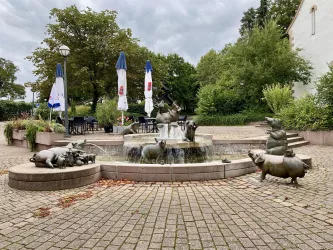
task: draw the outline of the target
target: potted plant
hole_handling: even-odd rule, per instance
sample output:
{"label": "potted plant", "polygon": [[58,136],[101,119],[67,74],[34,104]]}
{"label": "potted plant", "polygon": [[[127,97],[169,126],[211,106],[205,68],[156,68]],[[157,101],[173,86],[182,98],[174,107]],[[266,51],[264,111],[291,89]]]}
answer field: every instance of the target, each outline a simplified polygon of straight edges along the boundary
{"label": "potted plant", "polygon": [[114,98],[113,100],[107,100],[102,103],[97,105],[96,114],[97,122],[98,120],[99,125],[104,127],[104,131],[107,133],[113,132],[113,124],[115,124],[117,120],[116,120],[118,116],[122,114],[121,113],[117,108],[117,102]]}

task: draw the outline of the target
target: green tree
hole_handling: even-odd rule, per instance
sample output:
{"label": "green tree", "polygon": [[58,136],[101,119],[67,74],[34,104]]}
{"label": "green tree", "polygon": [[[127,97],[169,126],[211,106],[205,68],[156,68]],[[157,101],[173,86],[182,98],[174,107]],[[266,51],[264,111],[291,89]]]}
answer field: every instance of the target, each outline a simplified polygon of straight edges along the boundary
{"label": "green tree", "polygon": [[246,11],[243,14],[243,16],[241,20],[241,27],[239,31],[242,36],[246,34],[244,33],[251,31],[255,25],[257,21],[256,14],[257,16],[257,13],[255,9],[251,7]]}
{"label": "green tree", "polygon": [[272,0],[271,5],[271,7],[269,11],[269,15],[272,19],[276,20],[278,26],[282,29],[284,33],[286,32],[294,17],[300,4],[301,0]]}
{"label": "green tree", "polygon": [[0,98],[3,97],[7,97],[12,100],[17,99],[23,99],[25,96],[25,87],[19,84],[15,84],[16,79],[17,79],[15,75],[19,69],[10,61],[0,57]]}
{"label": "green tree", "polygon": [[[54,74],[57,62],[62,62],[63,58],[58,54],[58,48],[63,44],[67,45],[71,51],[67,61],[68,98],[77,102],[92,100],[92,111],[95,111],[97,102],[100,96],[108,95],[110,99],[117,94],[117,76],[115,67],[120,51],[124,51],[126,55],[128,70],[127,68],[128,94],[129,98],[139,98],[143,96],[142,85],[143,87],[144,72],[143,70],[145,62],[150,54],[147,48],[138,46],[138,39],[133,38],[130,29],[121,29],[116,22],[117,12],[109,10],[105,10],[100,12],[96,12],[88,8],[82,11],[78,10],[76,6],[71,6],[65,9],[59,9],[55,8],[51,10],[50,16],[54,21],[47,25],[47,29],[46,33],[48,37],[43,40],[44,46],[36,49],[31,56],[27,57],[28,60],[32,61],[36,68],[34,72],[38,77],[38,88],[43,97],[47,97],[54,81]],[[155,84],[160,82],[155,78]],[[156,67],[157,71],[160,67]],[[137,90],[141,87],[141,91]]]}
{"label": "green tree", "polygon": [[172,98],[183,108],[185,112],[193,112],[196,106],[197,101],[196,97],[199,86],[196,80],[196,71],[194,66],[184,60],[183,58],[176,54],[171,54],[166,57],[168,74],[166,78],[167,85],[170,89]]}
{"label": "green tree", "polygon": [[[292,50],[287,39],[281,39],[281,30],[274,21],[270,21],[262,28],[255,26],[252,32],[240,39],[233,45],[228,45],[227,49],[223,50],[224,52],[219,54],[219,61],[222,69],[219,76],[214,76],[217,80],[215,84],[223,87],[222,90],[231,91],[238,94],[237,98],[240,96],[246,106],[262,106],[267,104],[263,102],[263,88],[268,85],[278,82],[285,86],[295,81],[301,82],[306,84],[310,81],[311,69],[310,63],[299,55],[299,50]],[[204,71],[199,73],[204,75]]]}
{"label": "green tree", "polygon": [[270,19],[269,13],[270,7],[270,2],[267,0],[260,0],[260,5],[256,10],[252,7],[243,13],[243,16],[241,20],[241,26],[239,30],[239,31],[242,37],[243,36],[251,32],[253,28],[257,25],[260,27],[264,27],[265,23]]}
{"label": "green tree", "polygon": [[260,0],[260,5],[258,9],[256,10],[257,14],[257,23],[259,27],[264,27],[265,23],[269,20],[269,4],[268,0]]}

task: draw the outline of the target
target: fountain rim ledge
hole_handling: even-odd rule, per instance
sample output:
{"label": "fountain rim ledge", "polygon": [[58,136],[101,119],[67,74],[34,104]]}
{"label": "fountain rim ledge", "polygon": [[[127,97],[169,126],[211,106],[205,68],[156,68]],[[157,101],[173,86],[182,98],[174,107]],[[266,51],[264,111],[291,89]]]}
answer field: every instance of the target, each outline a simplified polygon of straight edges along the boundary
{"label": "fountain rim ledge", "polygon": [[[254,164],[250,158],[242,158],[244,159],[233,160],[229,163],[216,162],[179,164],[145,164],[114,162],[98,162],[91,164],[63,169],[38,168],[32,163],[28,163],[15,166],[9,169],[9,180],[8,185],[13,188],[31,191],[50,191],[74,188],[80,187],[92,184],[102,178],[106,179],[121,180],[125,179],[138,182],[158,182],[203,181],[232,178],[237,177],[256,172],[258,168]],[[296,155],[309,165],[311,165],[311,157],[298,154]]]}

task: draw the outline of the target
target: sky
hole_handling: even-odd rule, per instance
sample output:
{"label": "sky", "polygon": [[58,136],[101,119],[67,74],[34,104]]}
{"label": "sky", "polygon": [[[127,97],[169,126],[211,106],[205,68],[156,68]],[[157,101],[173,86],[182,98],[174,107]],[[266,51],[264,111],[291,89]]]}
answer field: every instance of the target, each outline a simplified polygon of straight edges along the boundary
{"label": "sky", "polygon": [[[195,66],[202,56],[206,54],[210,49],[221,50],[225,44],[235,42],[239,36],[240,21],[244,11],[251,7],[257,8],[260,0],[130,0],[0,0],[0,56],[13,62],[20,70],[17,74],[17,83],[22,84],[30,81],[34,81],[38,78],[33,75],[33,64],[24,58],[30,55],[41,43],[45,37],[46,25],[52,21],[49,17],[49,13],[52,8],[64,8],[74,4],[80,9],[91,8],[95,11],[101,11],[106,9],[118,11],[117,22],[121,28],[131,28],[133,36],[140,39],[140,44],[147,47],[153,51],[165,54],[176,53]],[[32,94],[28,88],[25,101],[32,101]]]}

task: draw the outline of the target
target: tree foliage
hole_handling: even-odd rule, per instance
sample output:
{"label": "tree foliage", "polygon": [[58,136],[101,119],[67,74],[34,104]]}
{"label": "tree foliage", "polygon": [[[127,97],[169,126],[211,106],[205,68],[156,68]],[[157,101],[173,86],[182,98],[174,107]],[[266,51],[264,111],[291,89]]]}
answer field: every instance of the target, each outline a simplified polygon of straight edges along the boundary
{"label": "tree foliage", "polygon": [[257,9],[251,8],[244,12],[241,21],[241,27],[239,31],[242,36],[243,36],[252,31],[256,24],[257,26],[262,27],[270,20],[275,20],[282,31],[284,35],[287,29],[291,23],[296,13],[301,0],[260,0],[260,5]]}
{"label": "tree foliage", "polygon": [[270,8],[269,15],[271,19],[276,20],[277,23],[284,33],[286,32],[294,17],[300,4],[301,0],[273,0]]}
{"label": "tree foliage", "polygon": [[256,9],[255,9],[251,7],[246,11],[243,14],[243,16],[241,20],[241,26],[239,31],[241,35],[243,35],[247,32],[251,31],[253,29],[257,22],[257,18],[256,17],[257,13]]}
{"label": "tree foliage", "polygon": [[319,78],[318,82],[316,83],[317,95],[319,102],[324,105],[327,105],[331,110],[333,113],[333,66],[330,66],[328,72]]}
{"label": "tree foliage", "polygon": [[[228,45],[221,53],[210,54],[212,61],[218,61],[222,70],[212,73],[207,72],[211,79],[216,79],[215,84],[223,87],[220,91],[227,91],[232,90],[242,98],[245,106],[254,106],[263,105],[262,99],[263,95],[262,91],[265,86],[278,82],[285,86],[295,81],[301,82],[305,84],[309,82],[311,66],[307,60],[298,55],[299,50],[292,50],[287,39],[281,39],[281,30],[274,21],[270,21],[262,28],[255,26],[251,33],[238,40],[234,45]],[[203,77],[206,73],[198,67],[198,74]],[[205,64],[205,60],[206,56],[204,56],[198,65]],[[199,97],[199,108],[202,101]],[[201,66],[201,69],[205,68]]]}
{"label": "tree foliage", "polygon": [[[92,100],[92,110],[95,111],[98,97],[106,95],[111,98],[115,96],[117,92],[117,76],[115,67],[120,51],[124,51],[126,55],[128,69],[127,70],[128,94],[129,98],[143,98],[144,67],[146,59],[151,59],[152,63],[156,62],[154,55],[147,48],[139,46],[138,39],[133,38],[130,29],[121,29],[116,22],[117,12],[109,10],[105,10],[100,12],[96,12],[88,8],[82,11],[78,10],[76,6],[71,6],[65,9],[59,9],[55,8],[51,10],[49,17],[53,19],[52,23],[48,24],[46,33],[48,37],[43,40],[44,46],[38,48],[27,59],[33,62],[36,69],[34,72],[38,77],[38,89],[43,97],[47,97],[54,81],[56,64],[64,60],[58,52],[58,48],[64,44],[68,46],[71,51],[67,61],[68,94],[70,100],[75,100],[78,102],[85,100]],[[162,81],[158,76],[162,75],[163,67],[157,63],[154,66],[154,86],[160,86]]]}
{"label": "tree foliage", "polygon": [[281,84],[273,84],[270,86],[266,86],[263,91],[264,96],[267,103],[271,110],[276,114],[278,114],[282,108],[286,107],[292,100],[292,91],[290,86],[281,86]]}
{"label": "tree foliage", "polygon": [[25,90],[24,86],[15,83],[16,79],[17,79],[15,75],[19,69],[9,60],[3,59],[5,58],[0,58],[0,98],[3,97],[7,97],[11,100],[19,99],[23,99],[25,96]]}
{"label": "tree foliage", "polygon": [[199,86],[196,80],[196,71],[194,66],[187,62],[181,57],[176,54],[169,54],[166,58],[168,74],[166,78],[167,85],[170,89],[172,98],[185,110],[183,111],[190,113],[194,111],[197,102],[196,97]]}

